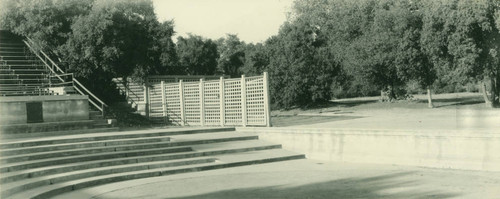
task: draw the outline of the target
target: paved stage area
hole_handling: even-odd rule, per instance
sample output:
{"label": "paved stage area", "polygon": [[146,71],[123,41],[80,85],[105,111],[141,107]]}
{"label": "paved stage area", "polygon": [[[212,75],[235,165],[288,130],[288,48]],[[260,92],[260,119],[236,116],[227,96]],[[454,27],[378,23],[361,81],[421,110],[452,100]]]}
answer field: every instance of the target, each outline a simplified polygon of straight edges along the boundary
{"label": "paved stage area", "polygon": [[257,198],[291,198],[295,199],[314,198],[322,198],[326,199],[335,198],[366,198],[370,199],[379,198],[399,198],[403,199],[420,198],[468,198],[472,199],[481,198],[500,198],[500,172],[487,172],[435,169],[404,166],[387,165],[321,162],[309,160],[295,160],[290,161],[232,168],[168,176],[117,183],[77,191],[56,197],[56,199],[70,198],[75,199],[123,199],[140,198],[144,199],[177,198],[216,198],[221,199],[244,198],[252,199]]}

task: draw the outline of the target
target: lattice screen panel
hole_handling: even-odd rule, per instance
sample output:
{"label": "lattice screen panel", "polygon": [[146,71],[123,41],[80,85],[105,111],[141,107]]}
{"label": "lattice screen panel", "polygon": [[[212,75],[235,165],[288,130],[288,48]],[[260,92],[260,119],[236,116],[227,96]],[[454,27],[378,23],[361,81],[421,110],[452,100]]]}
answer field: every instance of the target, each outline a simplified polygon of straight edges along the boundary
{"label": "lattice screen panel", "polygon": [[152,86],[148,89],[149,91],[149,108],[150,106],[149,112],[149,116],[152,121],[158,123],[163,123],[164,121],[163,111],[162,102],[162,98],[161,85],[160,83],[156,83],[151,85]]}
{"label": "lattice screen panel", "polygon": [[181,125],[182,125],[181,105],[179,89],[179,85],[174,83],[175,84],[165,84],[166,105],[166,110],[168,123],[172,124]]}
{"label": "lattice screen panel", "polygon": [[221,124],[221,111],[220,113],[221,106],[220,85],[220,81],[206,81],[208,82],[204,82],[204,111],[205,125],[217,125],[217,126]]}
{"label": "lattice screen panel", "polygon": [[241,125],[243,121],[242,120],[242,112],[241,83],[241,79],[230,79],[224,81],[225,85],[224,84],[225,116],[225,124],[230,125]]}
{"label": "lattice screen panel", "polygon": [[[148,90],[150,111],[149,114],[151,119],[160,122],[179,125],[194,125],[217,126],[221,125],[234,126],[244,126],[248,125],[257,126],[266,126],[269,120],[268,115],[266,83],[266,76],[250,77],[246,78],[242,76],[242,78],[203,81],[193,78],[185,80],[181,83],[172,79],[164,80],[160,78],[152,78],[148,80],[150,87]],[[163,104],[161,85],[162,80],[164,83],[164,95],[165,104]]]}
{"label": "lattice screen panel", "polygon": [[184,83],[183,82],[184,105],[185,123],[188,125],[200,125],[201,123],[201,108],[200,104],[201,100],[200,91],[200,85],[199,80],[198,82]]}
{"label": "lattice screen panel", "polygon": [[264,86],[264,82],[263,77],[251,77],[245,79],[246,83],[246,107],[247,121],[247,125],[266,125],[265,106],[264,102],[265,102],[264,92],[263,88]]}

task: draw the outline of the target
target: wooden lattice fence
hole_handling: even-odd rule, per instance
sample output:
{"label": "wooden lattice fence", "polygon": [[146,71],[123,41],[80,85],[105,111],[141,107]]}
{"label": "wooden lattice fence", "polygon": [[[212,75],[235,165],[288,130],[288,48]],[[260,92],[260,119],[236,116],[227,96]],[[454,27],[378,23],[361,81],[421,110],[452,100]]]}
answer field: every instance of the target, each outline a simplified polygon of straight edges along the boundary
{"label": "wooden lattice fence", "polygon": [[225,79],[222,77],[216,80],[208,80],[205,78],[196,79],[192,78],[187,79],[157,78],[150,78],[148,82],[149,86],[143,86],[142,94],[138,95],[134,92],[138,100],[142,100],[147,110],[147,116],[152,120],[158,123],[162,123],[178,125],[203,126],[270,126],[268,83],[268,76],[266,72],[261,76],[248,77],[242,76],[241,78]]}

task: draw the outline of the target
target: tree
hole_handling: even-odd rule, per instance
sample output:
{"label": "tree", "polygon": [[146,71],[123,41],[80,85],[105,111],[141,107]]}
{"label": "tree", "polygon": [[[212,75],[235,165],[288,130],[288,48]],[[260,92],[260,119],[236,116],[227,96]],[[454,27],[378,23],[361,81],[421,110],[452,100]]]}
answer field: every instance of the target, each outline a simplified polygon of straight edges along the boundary
{"label": "tree", "polygon": [[75,72],[78,76],[87,77],[101,73],[109,73],[114,77],[133,77],[137,79],[144,79],[147,75],[160,72],[162,64],[159,58],[162,53],[160,48],[171,42],[157,42],[161,39],[168,39],[173,33],[172,28],[169,23],[161,24],[157,21],[151,1],[130,1],[122,0],[120,1],[98,1],[93,7],[91,12],[87,15],[79,16],[71,26],[72,31],[72,35],[62,47],[64,61],[68,63],[70,71]]}
{"label": "tree", "polygon": [[222,38],[217,41],[218,50],[219,54],[218,63],[218,69],[219,73],[233,77],[237,77],[237,76],[241,75],[240,68],[244,66],[245,60],[245,52],[246,44],[239,39],[236,35],[231,34],[227,34],[226,38]]}
{"label": "tree", "polygon": [[263,44],[259,43],[257,44],[248,44],[245,50],[245,62],[241,70],[242,73],[250,76],[253,75],[261,75],[267,68],[269,64],[270,60],[268,49]]}
{"label": "tree", "polygon": [[409,1],[397,1],[393,8],[395,10],[397,18],[395,22],[395,32],[398,34],[399,44],[396,49],[396,65],[399,77],[406,82],[413,80],[417,82],[421,87],[427,90],[428,102],[428,107],[433,108],[431,93],[432,93],[432,86],[437,78],[436,68],[439,67],[432,64],[428,55],[424,51],[422,42],[426,40],[421,40],[423,32],[423,16],[424,14],[422,10],[423,4],[419,1],[407,2]]}
{"label": "tree", "polygon": [[63,1],[55,0],[25,0],[21,1],[15,0],[2,0],[1,4],[0,21],[0,27],[21,35],[31,38],[45,50],[54,50],[57,54],[58,46],[63,45],[71,34],[71,25],[78,16],[87,15],[90,11],[95,0],[67,0]]}
{"label": "tree", "polygon": [[270,84],[273,102],[276,107],[290,108],[296,106],[304,106],[329,100],[331,96],[331,86],[339,72],[340,68],[332,51],[326,44],[324,37],[317,27],[303,20],[298,19],[294,21],[286,23],[282,26],[278,35],[270,38],[266,43],[269,49],[269,56],[271,57],[268,68],[270,75]]}
{"label": "tree", "polygon": [[177,46],[177,53],[179,57],[179,63],[182,69],[181,70],[183,74],[194,75],[213,75],[216,73],[218,53],[217,49],[217,45],[212,40],[208,39],[204,39],[200,36],[190,35],[186,38],[182,37],[178,37]]}
{"label": "tree", "polygon": [[[424,48],[431,61],[435,66],[440,65],[441,74],[451,76],[456,81],[463,83],[471,80],[482,81],[483,93],[487,106],[497,106],[499,102],[498,97],[500,93],[499,86],[500,74],[499,76],[500,67],[499,63],[500,57],[498,53],[500,50],[500,33],[495,18],[500,8],[498,1],[491,0],[471,1],[473,0],[447,1],[430,1],[426,1],[423,34]],[[487,91],[485,83],[490,82],[489,92],[490,96],[487,95]]]}

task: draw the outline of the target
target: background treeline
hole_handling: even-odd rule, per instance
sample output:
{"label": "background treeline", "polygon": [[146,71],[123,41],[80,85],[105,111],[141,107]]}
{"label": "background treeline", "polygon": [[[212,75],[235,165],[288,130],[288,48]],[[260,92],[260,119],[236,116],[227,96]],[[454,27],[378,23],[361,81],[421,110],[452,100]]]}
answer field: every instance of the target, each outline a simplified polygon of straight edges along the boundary
{"label": "background treeline", "polygon": [[152,2],[147,0],[134,1],[124,0],[32,0],[26,1],[2,0],[0,27],[31,38],[59,57],[62,65],[69,71],[83,78],[104,96],[111,91],[103,88],[112,77],[131,77],[136,81],[141,81],[148,75],[158,74],[179,75],[226,75],[234,77],[244,74],[248,76],[260,74],[264,71],[270,72],[272,101],[276,108],[300,107],[323,102],[336,98],[385,94],[388,100],[402,99],[411,94],[423,92],[449,92],[486,90],[484,97],[489,106],[500,103],[500,1],[496,0],[296,0],[288,19],[281,27],[279,33],[262,43],[250,44],[243,42],[235,35],[228,35],[217,40],[212,40],[193,35],[178,38],[175,44],[172,39],[175,34],[174,22],[170,21],[160,23],[155,15]]}

